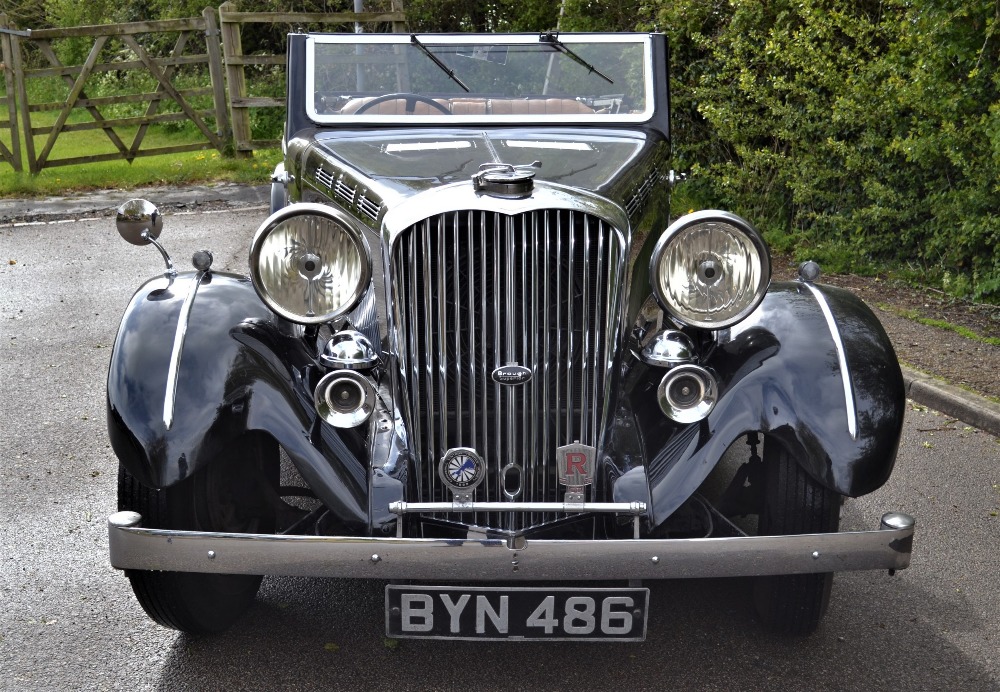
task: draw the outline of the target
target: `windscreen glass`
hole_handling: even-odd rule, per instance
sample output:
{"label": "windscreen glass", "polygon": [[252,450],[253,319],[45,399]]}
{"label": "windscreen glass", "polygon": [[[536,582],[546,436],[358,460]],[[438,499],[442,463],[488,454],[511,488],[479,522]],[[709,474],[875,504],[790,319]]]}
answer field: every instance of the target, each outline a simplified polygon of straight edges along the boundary
{"label": "windscreen glass", "polygon": [[508,122],[599,121],[640,122],[652,114],[649,39],[645,35],[588,36],[401,36],[363,35],[312,35],[308,44],[309,78],[306,109],[316,122],[423,120],[444,121],[495,120]]}

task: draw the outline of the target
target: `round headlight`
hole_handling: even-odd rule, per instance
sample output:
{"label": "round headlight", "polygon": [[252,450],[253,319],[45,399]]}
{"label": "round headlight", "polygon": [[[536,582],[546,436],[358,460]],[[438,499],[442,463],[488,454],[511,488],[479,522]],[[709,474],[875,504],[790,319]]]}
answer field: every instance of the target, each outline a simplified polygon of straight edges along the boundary
{"label": "round headlight", "polygon": [[756,308],[763,298],[770,280],[770,261],[768,249],[763,239],[750,224],[736,215],[719,211],[701,211],[682,217],[669,226],[658,241],[651,258],[650,273],[653,291],[662,306],[679,321],[690,326],[709,329],[721,329],[740,321]]}
{"label": "round headlight", "polygon": [[316,204],[295,204],[273,213],[257,231],[252,242],[249,261],[253,285],[263,301],[276,313],[292,321],[305,324],[318,324],[330,321],[344,314],[354,307],[360,299],[371,278],[370,256],[363,237],[348,218],[331,208]]}

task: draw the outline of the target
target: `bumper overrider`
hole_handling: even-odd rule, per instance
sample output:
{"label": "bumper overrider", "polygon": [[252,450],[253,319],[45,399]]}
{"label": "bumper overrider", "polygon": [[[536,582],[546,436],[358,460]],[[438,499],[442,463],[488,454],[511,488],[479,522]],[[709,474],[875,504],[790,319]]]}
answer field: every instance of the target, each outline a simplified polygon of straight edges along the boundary
{"label": "bumper overrider", "polygon": [[110,563],[117,569],[292,576],[459,581],[606,580],[729,577],[883,569],[893,571],[909,567],[915,523],[911,516],[899,513],[884,514],[878,530],[819,534],[681,539],[528,540],[521,536],[501,539],[445,539],[346,537],[214,533],[143,528],[140,514],[124,511],[109,516]]}

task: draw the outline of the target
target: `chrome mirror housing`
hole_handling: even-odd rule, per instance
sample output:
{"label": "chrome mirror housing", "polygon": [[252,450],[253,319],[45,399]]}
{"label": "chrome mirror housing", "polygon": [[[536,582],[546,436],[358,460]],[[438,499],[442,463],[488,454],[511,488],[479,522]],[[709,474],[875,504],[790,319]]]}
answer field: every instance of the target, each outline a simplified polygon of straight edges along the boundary
{"label": "chrome mirror housing", "polygon": [[116,223],[117,229],[122,238],[132,244],[140,246],[146,245],[159,237],[162,229],[162,216],[155,205],[143,199],[132,199],[119,206],[116,215]]}
{"label": "chrome mirror housing", "polygon": [[141,246],[153,244],[161,254],[166,266],[165,274],[172,277],[177,273],[168,254],[157,240],[162,230],[162,216],[155,205],[143,199],[132,199],[119,206],[116,213],[116,227],[122,238],[131,244]]}

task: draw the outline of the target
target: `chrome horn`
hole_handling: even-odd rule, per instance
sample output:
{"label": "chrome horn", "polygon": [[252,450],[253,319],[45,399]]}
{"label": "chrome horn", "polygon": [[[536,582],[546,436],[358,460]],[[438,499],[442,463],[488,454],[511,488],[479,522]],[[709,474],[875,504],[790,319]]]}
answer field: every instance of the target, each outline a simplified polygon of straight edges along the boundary
{"label": "chrome horn", "polygon": [[375,407],[376,393],[373,384],[364,376],[352,370],[338,370],[328,374],[321,379],[314,392],[314,405],[319,415],[332,426],[340,428],[352,428],[362,424],[372,415]]}
{"label": "chrome horn", "polygon": [[718,387],[714,376],[704,368],[696,365],[688,364],[677,366],[664,375],[658,389],[658,402],[664,414],[673,421],[684,424],[698,422],[707,417],[715,406],[718,395]]}

